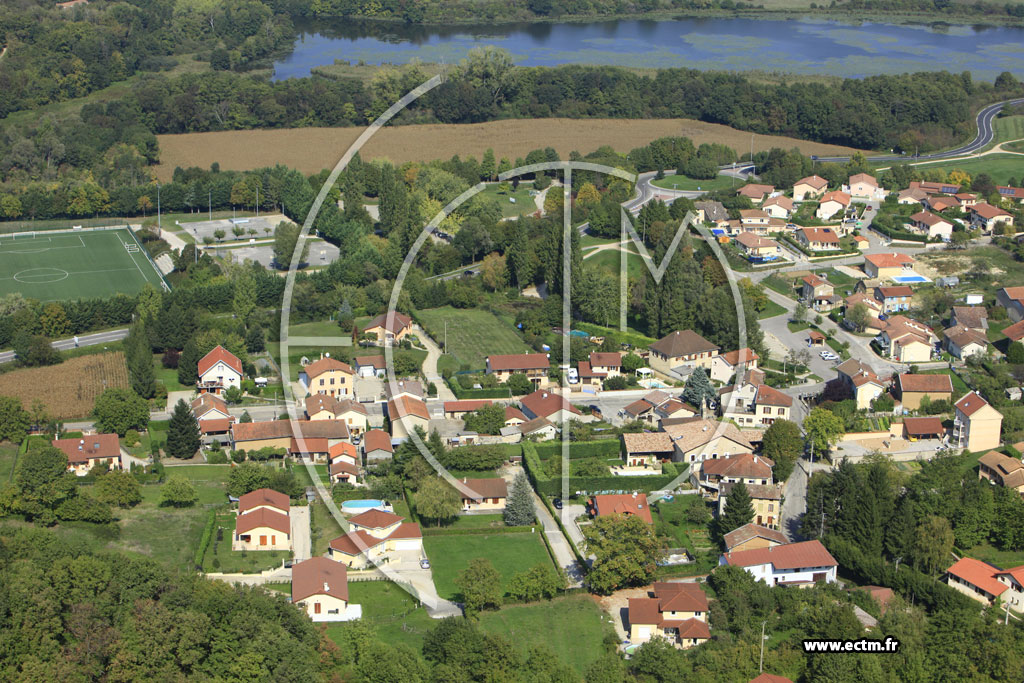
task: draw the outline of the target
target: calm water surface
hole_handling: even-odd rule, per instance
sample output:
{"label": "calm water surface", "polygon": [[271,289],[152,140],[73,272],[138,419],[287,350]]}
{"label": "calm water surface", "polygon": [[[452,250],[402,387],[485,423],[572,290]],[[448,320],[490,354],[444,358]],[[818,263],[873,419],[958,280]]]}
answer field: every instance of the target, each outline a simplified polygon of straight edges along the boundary
{"label": "calm water surface", "polygon": [[403,64],[415,59],[425,62],[458,62],[473,46],[494,45],[509,51],[517,63],[531,66],[579,63],[645,67],[683,67],[707,70],[758,70],[857,77],[913,71],[970,71],[977,78],[991,80],[1002,71],[1024,73],[1024,28],[902,25],[871,23],[853,24],[807,18],[783,20],[732,18],[690,18],[664,21],[616,21],[585,23],[441,27],[410,27],[377,23],[319,22],[302,25],[292,55],[275,63],[275,79],[307,76],[314,67],[339,61]]}

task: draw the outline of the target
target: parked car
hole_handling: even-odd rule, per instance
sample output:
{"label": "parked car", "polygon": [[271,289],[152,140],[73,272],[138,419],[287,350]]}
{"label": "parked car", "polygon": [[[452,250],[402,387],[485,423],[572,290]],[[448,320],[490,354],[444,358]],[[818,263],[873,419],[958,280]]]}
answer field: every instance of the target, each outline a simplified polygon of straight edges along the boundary
{"label": "parked car", "polygon": [[430,564],[429,559],[423,557],[420,561],[420,567],[423,569],[428,569],[430,568]]}
{"label": "parked car", "polygon": [[570,384],[575,384],[579,383],[579,379],[578,370],[575,368],[570,368],[568,371],[568,380]]}
{"label": "parked car", "polygon": [[562,498],[554,498],[552,503],[554,508],[559,510],[563,509],[563,503],[561,499]]}
{"label": "parked car", "polygon": [[589,409],[592,415],[596,417],[601,417],[602,413],[600,407],[594,404],[589,405]]}

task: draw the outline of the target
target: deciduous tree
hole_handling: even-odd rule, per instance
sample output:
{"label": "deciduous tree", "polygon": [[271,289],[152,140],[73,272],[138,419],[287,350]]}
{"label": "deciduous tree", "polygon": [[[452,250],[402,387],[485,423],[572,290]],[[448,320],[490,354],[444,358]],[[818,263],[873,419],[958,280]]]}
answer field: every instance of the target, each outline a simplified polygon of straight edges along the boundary
{"label": "deciduous tree", "polygon": [[608,594],[617,589],[630,586],[645,585],[653,579],[658,561],[662,554],[662,549],[649,525],[637,515],[609,515],[597,517],[593,523],[584,529],[587,552],[596,556],[587,579],[592,591],[599,594]]}
{"label": "deciduous tree", "polygon": [[468,567],[456,576],[455,583],[460,590],[462,595],[465,612],[467,616],[474,616],[484,609],[500,607],[502,597],[501,580],[500,575],[494,567],[490,560],[485,558],[477,558],[470,561]]}
{"label": "deciduous tree", "polygon": [[182,475],[175,474],[170,476],[161,489],[161,505],[176,507],[190,507],[196,503],[198,499],[198,495],[196,490],[189,480]]}
{"label": "deciduous tree", "polygon": [[461,500],[457,491],[445,481],[439,477],[428,477],[420,482],[419,487],[415,495],[416,512],[422,518],[434,521],[437,525],[455,518],[461,508]]}
{"label": "deciduous tree", "polygon": [[149,407],[146,401],[128,389],[111,388],[106,390],[96,398],[92,414],[99,432],[116,433],[122,436],[130,429],[141,431],[146,430],[149,420]]}

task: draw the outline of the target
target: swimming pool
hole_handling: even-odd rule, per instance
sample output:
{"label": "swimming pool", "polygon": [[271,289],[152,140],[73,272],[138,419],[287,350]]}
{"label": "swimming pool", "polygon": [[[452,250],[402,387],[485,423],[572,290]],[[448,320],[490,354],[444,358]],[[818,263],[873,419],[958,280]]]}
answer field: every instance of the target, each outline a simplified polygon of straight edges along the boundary
{"label": "swimming pool", "polygon": [[389,507],[386,502],[376,499],[362,499],[354,500],[344,501],[342,505],[342,513],[357,513],[366,511],[370,509],[375,509],[385,510]]}
{"label": "swimming pool", "polygon": [[920,275],[906,275],[902,276],[892,276],[892,280],[901,284],[920,283],[929,282],[928,278]]}
{"label": "swimming pool", "polygon": [[569,335],[583,338],[589,338],[589,333],[581,330],[571,330]]}

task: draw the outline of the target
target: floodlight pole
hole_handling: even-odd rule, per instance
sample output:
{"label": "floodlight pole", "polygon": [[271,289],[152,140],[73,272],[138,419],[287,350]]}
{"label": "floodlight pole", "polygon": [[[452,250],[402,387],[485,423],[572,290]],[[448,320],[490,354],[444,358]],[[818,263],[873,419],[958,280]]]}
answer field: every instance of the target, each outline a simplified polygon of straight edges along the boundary
{"label": "floodlight pole", "polygon": [[208,202],[209,220],[212,220],[212,190],[211,188],[208,192]]}
{"label": "floodlight pole", "polygon": [[162,225],[161,220],[161,187],[160,183],[157,183],[158,195],[158,236],[161,236],[161,229]]}

